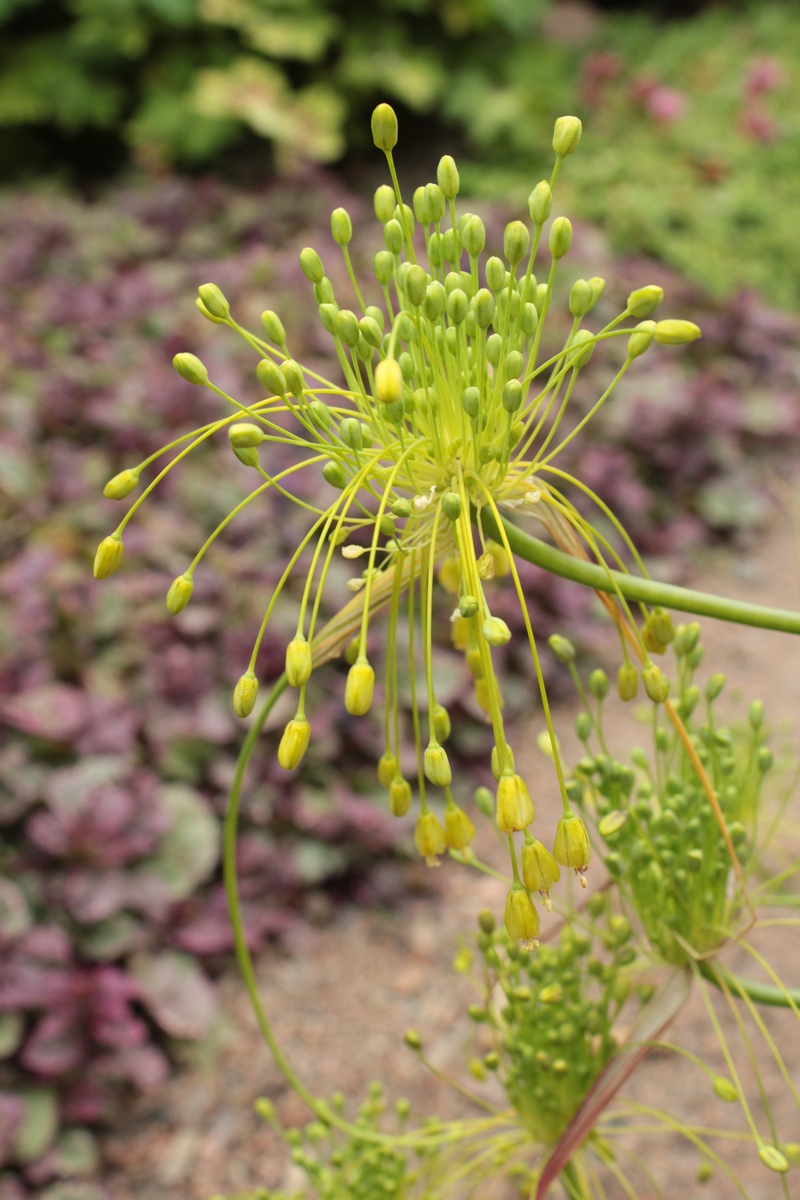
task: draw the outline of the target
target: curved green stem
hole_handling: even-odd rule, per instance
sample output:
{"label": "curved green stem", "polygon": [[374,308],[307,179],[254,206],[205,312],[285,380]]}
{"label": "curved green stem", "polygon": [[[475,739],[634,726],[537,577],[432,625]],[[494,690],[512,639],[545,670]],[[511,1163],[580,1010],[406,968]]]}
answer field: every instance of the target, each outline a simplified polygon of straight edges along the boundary
{"label": "curved green stem", "polygon": [[[517,556],[554,574],[602,592],[619,593],[627,599],[736,623],[793,634],[800,634],[800,614],[718,596],[631,575],[576,558],[526,533],[508,520],[501,518],[512,552]],[[484,507],[479,518],[484,531],[495,540],[503,541],[499,528],[492,514]],[[472,509],[473,523],[478,524],[477,510]]]}
{"label": "curved green stem", "polygon": [[722,981],[733,994],[748,998],[756,1003],[774,1007],[790,1008],[800,1005],[800,989],[782,989],[774,985],[761,983],[751,980],[741,978],[717,964],[706,960],[700,960],[697,964],[700,974],[711,983],[722,991]]}

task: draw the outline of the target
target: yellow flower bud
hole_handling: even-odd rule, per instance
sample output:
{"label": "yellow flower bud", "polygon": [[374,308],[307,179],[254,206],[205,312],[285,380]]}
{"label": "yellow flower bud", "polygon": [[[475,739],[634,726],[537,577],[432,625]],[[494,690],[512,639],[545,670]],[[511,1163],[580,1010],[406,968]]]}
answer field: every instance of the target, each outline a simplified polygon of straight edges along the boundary
{"label": "yellow flower bud", "polygon": [[626,312],[637,317],[647,317],[662,302],[664,295],[664,289],[657,285],[647,285],[630,293],[626,305]]}
{"label": "yellow flower bud", "polygon": [[642,630],[642,641],[645,648],[650,654],[663,655],[666,653],[667,646],[661,643],[657,638],[652,627],[646,623]]}
{"label": "yellow flower bud", "polygon": [[429,866],[438,866],[438,856],[444,853],[446,849],[446,844],[444,831],[436,815],[429,810],[420,814],[416,824],[415,833],[415,843],[418,853],[425,858]]}
{"label": "yellow flower bud", "polygon": [[371,125],[373,140],[376,147],[388,153],[394,148],[398,140],[398,122],[395,112],[388,103],[381,103],[372,112]]}
{"label": "yellow flower bud", "polygon": [[409,783],[400,776],[396,776],[389,785],[390,808],[393,815],[398,818],[405,816],[411,806],[411,789]]}
{"label": "yellow flower bud", "polygon": [[265,439],[265,435],[260,427],[251,423],[242,422],[231,425],[228,430],[229,441],[232,448],[239,449],[258,447]]}
{"label": "yellow flower bud", "polygon": [[655,703],[662,703],[667,699],[670,688],[669,680],[659,667],[651,663],[642,670],[642,680],[648,697]]}
{"label": "yellow flower bud", "polygon": [[431,742],[426,749],[424,755],[424,768],[426,777],[436,786],[444,787],[449,786],[452,781],[452,771],[446,751],[435,742]]}
{"label": "yellow flower bud", "polygon": [[201,360],[191,353],[183,352],[173,356],[173,366],[177,373],[189,383],[199,385],[208,382],[208,372]]}
{"label": "yellow flower bud", "polygon": [[570,249],[572,238],[572,225],[567,217],[559,217],[554,220],[550,230],[549,241],[549,247],[552,257],[558,260],[565,256]]}
{"label": "yellow flower bud", "polygon": [[107,578],[117,570],[122,558],[124,546],[121,538],[117,533],[104,538],[99,545],[94,558],[93,571],[94,577],[99,580]]}
{"label": "yellow flower bud", "polygon": [[573,153],[578,147],[582,132],[582,123],[579,118],[570,115],[559,117],[555,123],[552,146],[555,153],[563,157]]}
{"label": "yellow flower bud", "polygon": [[639,357],[647,351],[655,338],[656,322],[647,320],[639,323],[631,334],[628,343],[627,355],[632,359]]}
{"label": "yellow flower bud", "polygon": [[488,643],[494,647],[499,647],[507,644],[511,639],[511,633],[507,625],[501,618],[489,617],[484,622],[482,628],[483,635]]}
{"label": "yellow flower bud", "polygon": [[781,1151],[772,1145],[764,1144],[759,1147],[758,1154],[761,1161],[767,1168],[777,1173],[785,1174],[789,1169],[789,1163]]}
{"label": "yellow flower bud", "polygon": [[230,306],[226,298],[217,285],[209,282],[198,287],[199,298],[208,312],[219,320],[225,321],[230,311]]}
{"label": "yellow flower bud", "polygon": [[550,900],[550,889],[560,878],[560,868],[549,850],[540,841],[534,840],[523,846],[521,859],[523,880],[528,891],[532,893],[536,891],[540,891],[549,912],[551,907]]}
{"label": "yellow flower bud", "polygon": [[454,805],[447,808],[445,812],[444,828],[447,847],[456,850],[464,850],[470,845],[475,836],[475,827],[464,811],[460,808]]}
{"label": "yellow flower bud", "polygon": [[375,385],[375,398],[383,404],[391,404],[401,399],[403,392],[403,379],[401,367],[395,358],[384,358],[377,364],[374,375]]}
{"label": "yellow flower bud", "polygon": [[296,688],[300,687],[308,681],[312,672],[312,657],[311,648],[305,637],[298,636],[289,643],[286,650],[285,667],[287,678],[290,686]]}
{"label": "yellow flower bud", "polygon": [[375,676],[373,668],[365,661],[357,660],[350,669],[347,679],[345,694],[345,708],[351,715],[362,716],[368,712],[372,704]]}
{"label": "yellow flower bud", "polygon": [[621,700],[625,702],[632,701],[636,696],[638,692],[639,676],[635,667],[632,663],[628,662],[622,664],[619,669],[617,678],[618,692]]}
{"label": "yellow flower bud", "polygon": [[377,771],[379,781],[383,787],[388,789],[391,785],[397,774],[398,768],[398,762],[396,756],[388,750],[379,759]]}
{"label": "yellow flower bud", "polygon": [[701,329],[694,323],[690,321],[675,319],[660,320],[656,325],[655,340],[659,343],[665,345],[680,345],[689,343],[701,337]]}
{"label": "yellow flower bud", "polygon": [[309,744],[310,736],[310,723],[303,717],[294,717],[285,727],[278,750],[278,763],[284,770],[293,770],[298,766],[305,754]]}
{"label": "yellow flower bud", "polygon": [[720,1075],[713,1078],[712,1084],[714,1092],[718,1098],[727,1103],[733,1103],[739,1100],[739,1091],[729,1078]]}
{"label": "yellow flower bud", "polygon": [[250,670],[241,676],[236,685],[233,698],[233,707],[237,716],[244,718],[250,715],[255,705],[259,684],[254,674]]}
{"label": "yellow flower bud", "polygon": [[524,829],[535,820],[535,809],[527,787],[520,775],[507,773],[502,775],[498,783],[496,799],[496,820],[498,828],[501,832],[510,833]]}
{"label": "yellow flower bud", "polygon": [[438,580],[441,585],[448,594],[457,595],[459,591],[461,578],[461,562],[459,558],[449,557],[442,560],[437,575]]}
{"label": "yellow flower bud", "polygon": [[468,650],[471,631],[471,625],[470,620],[459,616],[451,625],[451,640],[455,649],[464,651]]}
{"label": "yellow flower bud", "polygon": [[211,323],[220,324],[225,324],[228,322],[225,319],[214,316],[206,307],[199,295],[195,300],[195,306],[200,314]]}
{"label": "yellow flower bud", "polygon": [[107,482],[103,490],[103,496],[108,499],[121,500],[131,493],[139,483],[139,472],[129,469],[120,472]]}
{"label": "yellow flower bud", "polygon": [[193,590],[193,581],[191,577],[186,575],[180,575],[172,583],[167,593],[166,602],[167,609],[171,615],[177,615],[185,608],[191,598]]}
{"label": "yellow flower bud", "polygon": [[539,934],[540,924],[538,914],[529,894],[522,886],[517,884],[509,890],[505,906],[504,921],[507,934],[515,942],[520,942],[527,948],[536,943]]}
{"label": "yellow flower bud", "polygon": [[443,743],[449,738],[451,731],[451,721],[447,709],[439,703],[434,705],[432,713],[434,733],[438,742]]}
{"label": "yellow flower bud", "polygon": [[582,886],[586,886],[583,875],[588,866],[591,856],[591,849],[588,834],[581,818],[567,810],[558,823],[553,852],[554,859],[562,865],[573,868],[575,872],[581,879]]}
{"label": "yellow flower bud", "polygon": [[528,201],[530,216],[534,223],[538,225],[543,225],[549,217],[552,204],[552,193],[549,182],[542,180],[531,192]]}

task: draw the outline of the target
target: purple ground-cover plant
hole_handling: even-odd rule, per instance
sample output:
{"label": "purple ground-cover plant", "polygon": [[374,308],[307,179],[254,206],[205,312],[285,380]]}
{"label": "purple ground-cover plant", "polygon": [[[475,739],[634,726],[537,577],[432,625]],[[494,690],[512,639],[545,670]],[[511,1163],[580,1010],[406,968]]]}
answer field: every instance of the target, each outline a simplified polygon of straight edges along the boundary
{"label": "purple ground-cover plant", "polygon": [[[32,1188],[91,1167],[95,1159],[75,1129],[103,1118],[121,1083],[156,1088],[169,1068],[170,1042],[202,1038],[215,1020],[211,976],[232,942],[218,873],[218,824],[241,732],[229,705],[276,571],[297,539],[299,515],[275,497],[269,521],[249,510],[214,546],[197,576],[193,604],[175,620],[163,603],[168,585],[246,486],[236,459],[194,458],[145,511],[126,541],[126,555],[140,562],[99,589],[91,578],[90,556],[110,517],[94,497],[107,478],[156,449],[167,434],[203,420],[205,401],[170,369],[173,353],[189,348],[215,364],[215,376],[232,394],[257,395],[250,360],[218,338],[183,298],[208,277],[216,280],[241,311],[279,308],[307,360],[323,363],[325,352],[296,259],[303,244],[326,245],[316,226],[339,199],[332,181],[320,178],[258,194],[235,192],[214,180],[122,188],[95,204],[43,193],[9,194],[0,202],[0,254],[3,410],[0,428],[0,723],[0,953],[0,1164],[12,1165]],[[666,270],[632,262],[630,280],[653,276],[683,311],[694,309],[705,335],[680,366],[654,354],[650,372],[630,384],[581,450],[579,473],[616,511],[646,553],[670,557],[725,530],[735,535],[761,516],[758,464],[785,451],[800,434],[793,324],[747,297],[713,309]],[[268,752],[250,779],[239,867],[246,926],[253,947],[284,928],[308,888],[330,884],[362,899],[393,900],[389,875],[368,875],[362,865],[392,851],[396,834],[375,799],[378,791],[370,763],[380,751],[380,729],[367,721],[345,726],[336,697],[315,696],[315,739],[298,779],[287,780]],[[595,637],[588,601],[578,589],[521,563],[532,618],[546,635],[565,617],[587,644]],[[475,763],[492,743],[450,656],[442,656],[439,698],[455,712],[453,752]],[[259,660],[263,678],[280,673],[294,602],[289,591],[285,620],[278,611]],[[506,700],[512,714],[529,706],[528,664],[508,649]],[[584,230],[575,250],[604,275],[593,236]],[[519,614],[511,592],[495,613],[514,626]],[[503,214],[487,215],[488,232],[499,242]],[[234,573],[239,582],[232,607],[222,585]],[[627,263],[613,273],[623,293],[629,281]],[[598,352],[591,372],[609,369]]]}

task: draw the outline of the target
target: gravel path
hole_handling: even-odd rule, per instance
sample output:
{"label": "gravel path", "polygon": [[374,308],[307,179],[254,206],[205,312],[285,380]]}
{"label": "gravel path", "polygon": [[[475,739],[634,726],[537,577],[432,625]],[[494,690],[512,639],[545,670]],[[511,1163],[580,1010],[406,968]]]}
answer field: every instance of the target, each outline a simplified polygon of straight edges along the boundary
{"label": "gravel path", "polygon": [[[359,1100],[373,1078],[384,1080],[390,1097],[408,1096],[417,1114],[466,1115],[468,1105],[425,1073],[401,1041],[409,1025],[421,1029],[432,1060],[463,1077],[465,1050],[475,1045],[475,1026],[458,1015],[475,998],[471,982],[450,969],[461,935],[472,930],[477,910],[487,905],[500,912],[503,886],[449,862],[435,873],[415,863],[402,867],[410,898],[396,911],[319,910],[315,919],[297,925],[285,942],[261,955],[257,966],[263,995],[289,1059],[318,1096],[339,1089]],[[288,1089],[259,1041],[242,986],[232,974],[222,982],[224,1020],[215,1047],[205,1049],[154,1099],[136,1102],[104,1140],[105,1176],[113,1200],[201,1200],[253,1186],[298,1186],[301,1180],[282,1146],[252,1113],[257,1096],[272,1097],[285,1124],[302,1124],[308,1117],[303,1105]],[[730,700],[763,697],[777,744],[795,742],[800,691],[800,639],[706,621],[703,636],[709,669],[728,673]],[[779,512],[769,533],[746,554],[719,553],[697,565],[692,586],[789,608],[800,608],[798,553],[788,517]],[[716,1101],[705,1078],[674,1055],[652,1052],[625,1092],[642,1103],[662,1105],[696,1123],[732,1125],[739,1110]],[[723,1198],[737,1194],[721,1175],[702,1186],[695,1181],[698,1155],[677,1137],[651,1135],[635,1137],[628,1145],[645,1158],[668,1196]],[[517,755],[537,802],[537,821],[546,830],[554,824],[549,764],[536,753],[534,736],[544,724],[538,713],[528,730],[519,731],[514,745],[534,747]],[[752,1148],[728,1142],[724,1154],[754,1200],[777,1200],[783,1194],[778,1177],[761,1167]],[[722,1066],[699,995],[694,995],[671,1029],[671,1038]],[[800,985],[800,938],[794,929],[766,931],[759,943],[773,953],[787,982]],[[766,1084],[783,1137],[800,1141],[800,1118],[777,1071],[766,1069]],[[777,1013],[771,1024],[791,1072],[800,1080],[800,1038],[791,1014]],[[629,711],[616,704],[608,711],[608,739],[618,748],[635,744],[642,736]],[[568,759],[576,757],[570,707],[557,712],[557,725]],[[790,1195],[800,1197],[800,1169],[788,1175]],[[601,875],[596,868],[589,876],[595,886]]]}

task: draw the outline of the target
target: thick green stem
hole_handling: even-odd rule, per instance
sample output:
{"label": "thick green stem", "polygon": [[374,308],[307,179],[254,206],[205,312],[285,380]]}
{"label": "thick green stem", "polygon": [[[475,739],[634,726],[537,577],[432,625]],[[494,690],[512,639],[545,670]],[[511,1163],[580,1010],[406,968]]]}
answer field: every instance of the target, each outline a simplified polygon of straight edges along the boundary
{"label": "thick green stem", "polygon": [[800,1006],[800,989],[782,989],[777,986],[744,979],[723,968],[718,964],[707,961],[700,960],[697,965],[702,976],[721,990],[722,981],[734,995],[745,996],[756,1003],[767,1006],[789,1008]]}
{"label": "thick green stem", "polygon": [[[718,596],[635,576],[576,558],[526,533],[503,517],[502,522],[512,551],[516,556],[554,574],[599,591],[614,594],[618,591],[625,599],[746,625],[800,635],[800,614]],[[503,541],[495,519],[486,508],[481,508],[480,522],[485,532],[495,540]],[[472,509],[473,522],[478,525],[477,511]]]}

